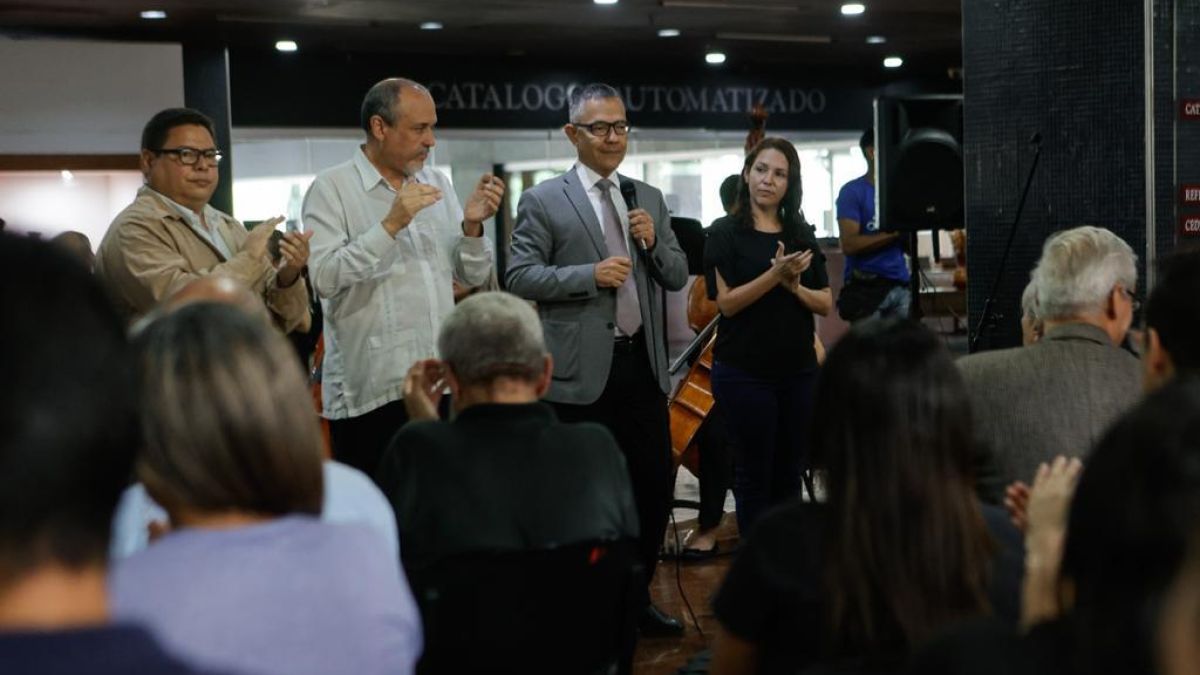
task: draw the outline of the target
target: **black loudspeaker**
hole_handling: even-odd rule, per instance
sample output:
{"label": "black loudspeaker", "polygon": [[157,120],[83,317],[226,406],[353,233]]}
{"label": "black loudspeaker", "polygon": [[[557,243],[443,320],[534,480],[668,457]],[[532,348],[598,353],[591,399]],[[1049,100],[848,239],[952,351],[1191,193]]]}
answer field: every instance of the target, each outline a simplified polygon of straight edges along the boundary
{"label": "black loudspeaker", "polygon": [[881,97],[875,100],[876,210],[880,230],[909,231],[962,228],[964,223],[963,136],[963,103],[960,95],[938,95],[905,97]]}

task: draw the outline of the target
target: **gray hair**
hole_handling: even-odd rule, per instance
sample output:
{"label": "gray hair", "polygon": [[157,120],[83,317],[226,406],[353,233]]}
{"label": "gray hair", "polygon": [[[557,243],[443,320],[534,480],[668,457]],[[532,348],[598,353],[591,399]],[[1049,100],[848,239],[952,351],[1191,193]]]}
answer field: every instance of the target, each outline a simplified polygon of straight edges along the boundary
{"label": "gray hair", "polygon": [[1136,256],[1129,245],[1107,229],[1091,226],[1082,226],[1054,234],[1045,242],[1041,257],[1033,273],[1032,282],[1036,287],[1037,307],[1042,320],[1063,320],[1076,318],[1100,311],[1113,288],[1119,284],[1132,293],[1137,283]]}
{"label": "gray hair", "polygon": [[403,89],[407,87],[429,95],[428,89],[421,84],[411,79],[395,77],[382,80],[371,87],[363,98],[360,114],[360,121],[363,131],[370,135],[370,119],[377,115],[384,119],[389,125],[394,124],[399,113],[398,100]]}
{"label": "gray hair", "polygon": [[1023,317],[1035,322],[1040,320],[1040,314],[1037,302],[1037,286],[1034,280],[1031,279],[1024,289],[1021,298],[1021,307]]}
{"label": "gray hair", "polygon": [[590,83],[585,85],[572,88],[569,93],[569,122],[576,123],[581,120],[583,108],[587,101],[614,98],[621,99],[621,95],[616,88],[604,83]]}
{"label": "gray hair", "polygon": [[168,509],[187,508],[207,512],[238,510],[277,515],[295,512],[319,514],[323,498],[322,444],[318,422],[301,368],[290,346],[278,332],[234,306],[209,302],[191,303],[155,320],[132,341],[139,359],[135,370],[142,391],[141,422],[143,445],[136,472],[152,496]]}
{"label": "gray hair", "polygon": [[541,323],[537,314],[527,302],[509,293],[496,291],[475,294],[459,303],[443,323],[438,340],[440,356],[463,384],[487,384],[501,375],[533,380],[542,372],[546,351]]}

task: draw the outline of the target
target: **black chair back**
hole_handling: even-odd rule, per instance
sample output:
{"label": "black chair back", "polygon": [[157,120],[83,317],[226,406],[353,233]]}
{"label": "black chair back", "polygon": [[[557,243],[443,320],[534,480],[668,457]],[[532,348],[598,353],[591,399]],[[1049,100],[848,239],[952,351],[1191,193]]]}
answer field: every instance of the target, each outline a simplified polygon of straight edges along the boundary
{"label": "black chair back", "polygon": [[635,639],[637,596],[641,575],[632,541],[598,542],[594,541],[542,550],[466,554],[443,560],[429,569],[408,575],[424,620],[425,649],[417,670],[420,675],[475,673],[613,673],[628,670]]}

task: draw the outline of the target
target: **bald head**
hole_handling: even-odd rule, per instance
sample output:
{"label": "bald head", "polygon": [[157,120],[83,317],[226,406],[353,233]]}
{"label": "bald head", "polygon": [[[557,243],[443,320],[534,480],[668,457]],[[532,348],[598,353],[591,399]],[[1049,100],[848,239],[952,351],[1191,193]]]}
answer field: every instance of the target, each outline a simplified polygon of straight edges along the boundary
{"label": "bald head", "polygon": [[208,275],[188,283],[164,302],[162,306],[163,313],[169,313],[187,305],[198,303],[214,303],[234,306],[249,316],[271,325],[271,318],[262,299],[230,277],[218,275]]}
{"label": "bald head", "polygon": [[90,271],[94,268],[95,258],[90,240],[85,234],[75,231],[65,231],[50,239],[52,244],[67,252],[71,257],[79,261]]}

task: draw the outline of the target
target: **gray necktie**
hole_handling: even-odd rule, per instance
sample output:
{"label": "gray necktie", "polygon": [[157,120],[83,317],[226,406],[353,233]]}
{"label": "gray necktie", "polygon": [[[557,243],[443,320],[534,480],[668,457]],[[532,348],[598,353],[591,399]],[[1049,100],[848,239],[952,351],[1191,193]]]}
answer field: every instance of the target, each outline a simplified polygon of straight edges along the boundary
{"label": "gray necktie", "polygon": [[[624,232],[611,192],[614,183],[607,179],[602,179],[595,184],[601,193],[601,213],[605,240],[610,256],[620,256],[629,257],[629,250]],[[632,336],[641,328],[642,322],[636,285],[632,273],[617,290],[616,299],[616,325],[622,334]]]}

